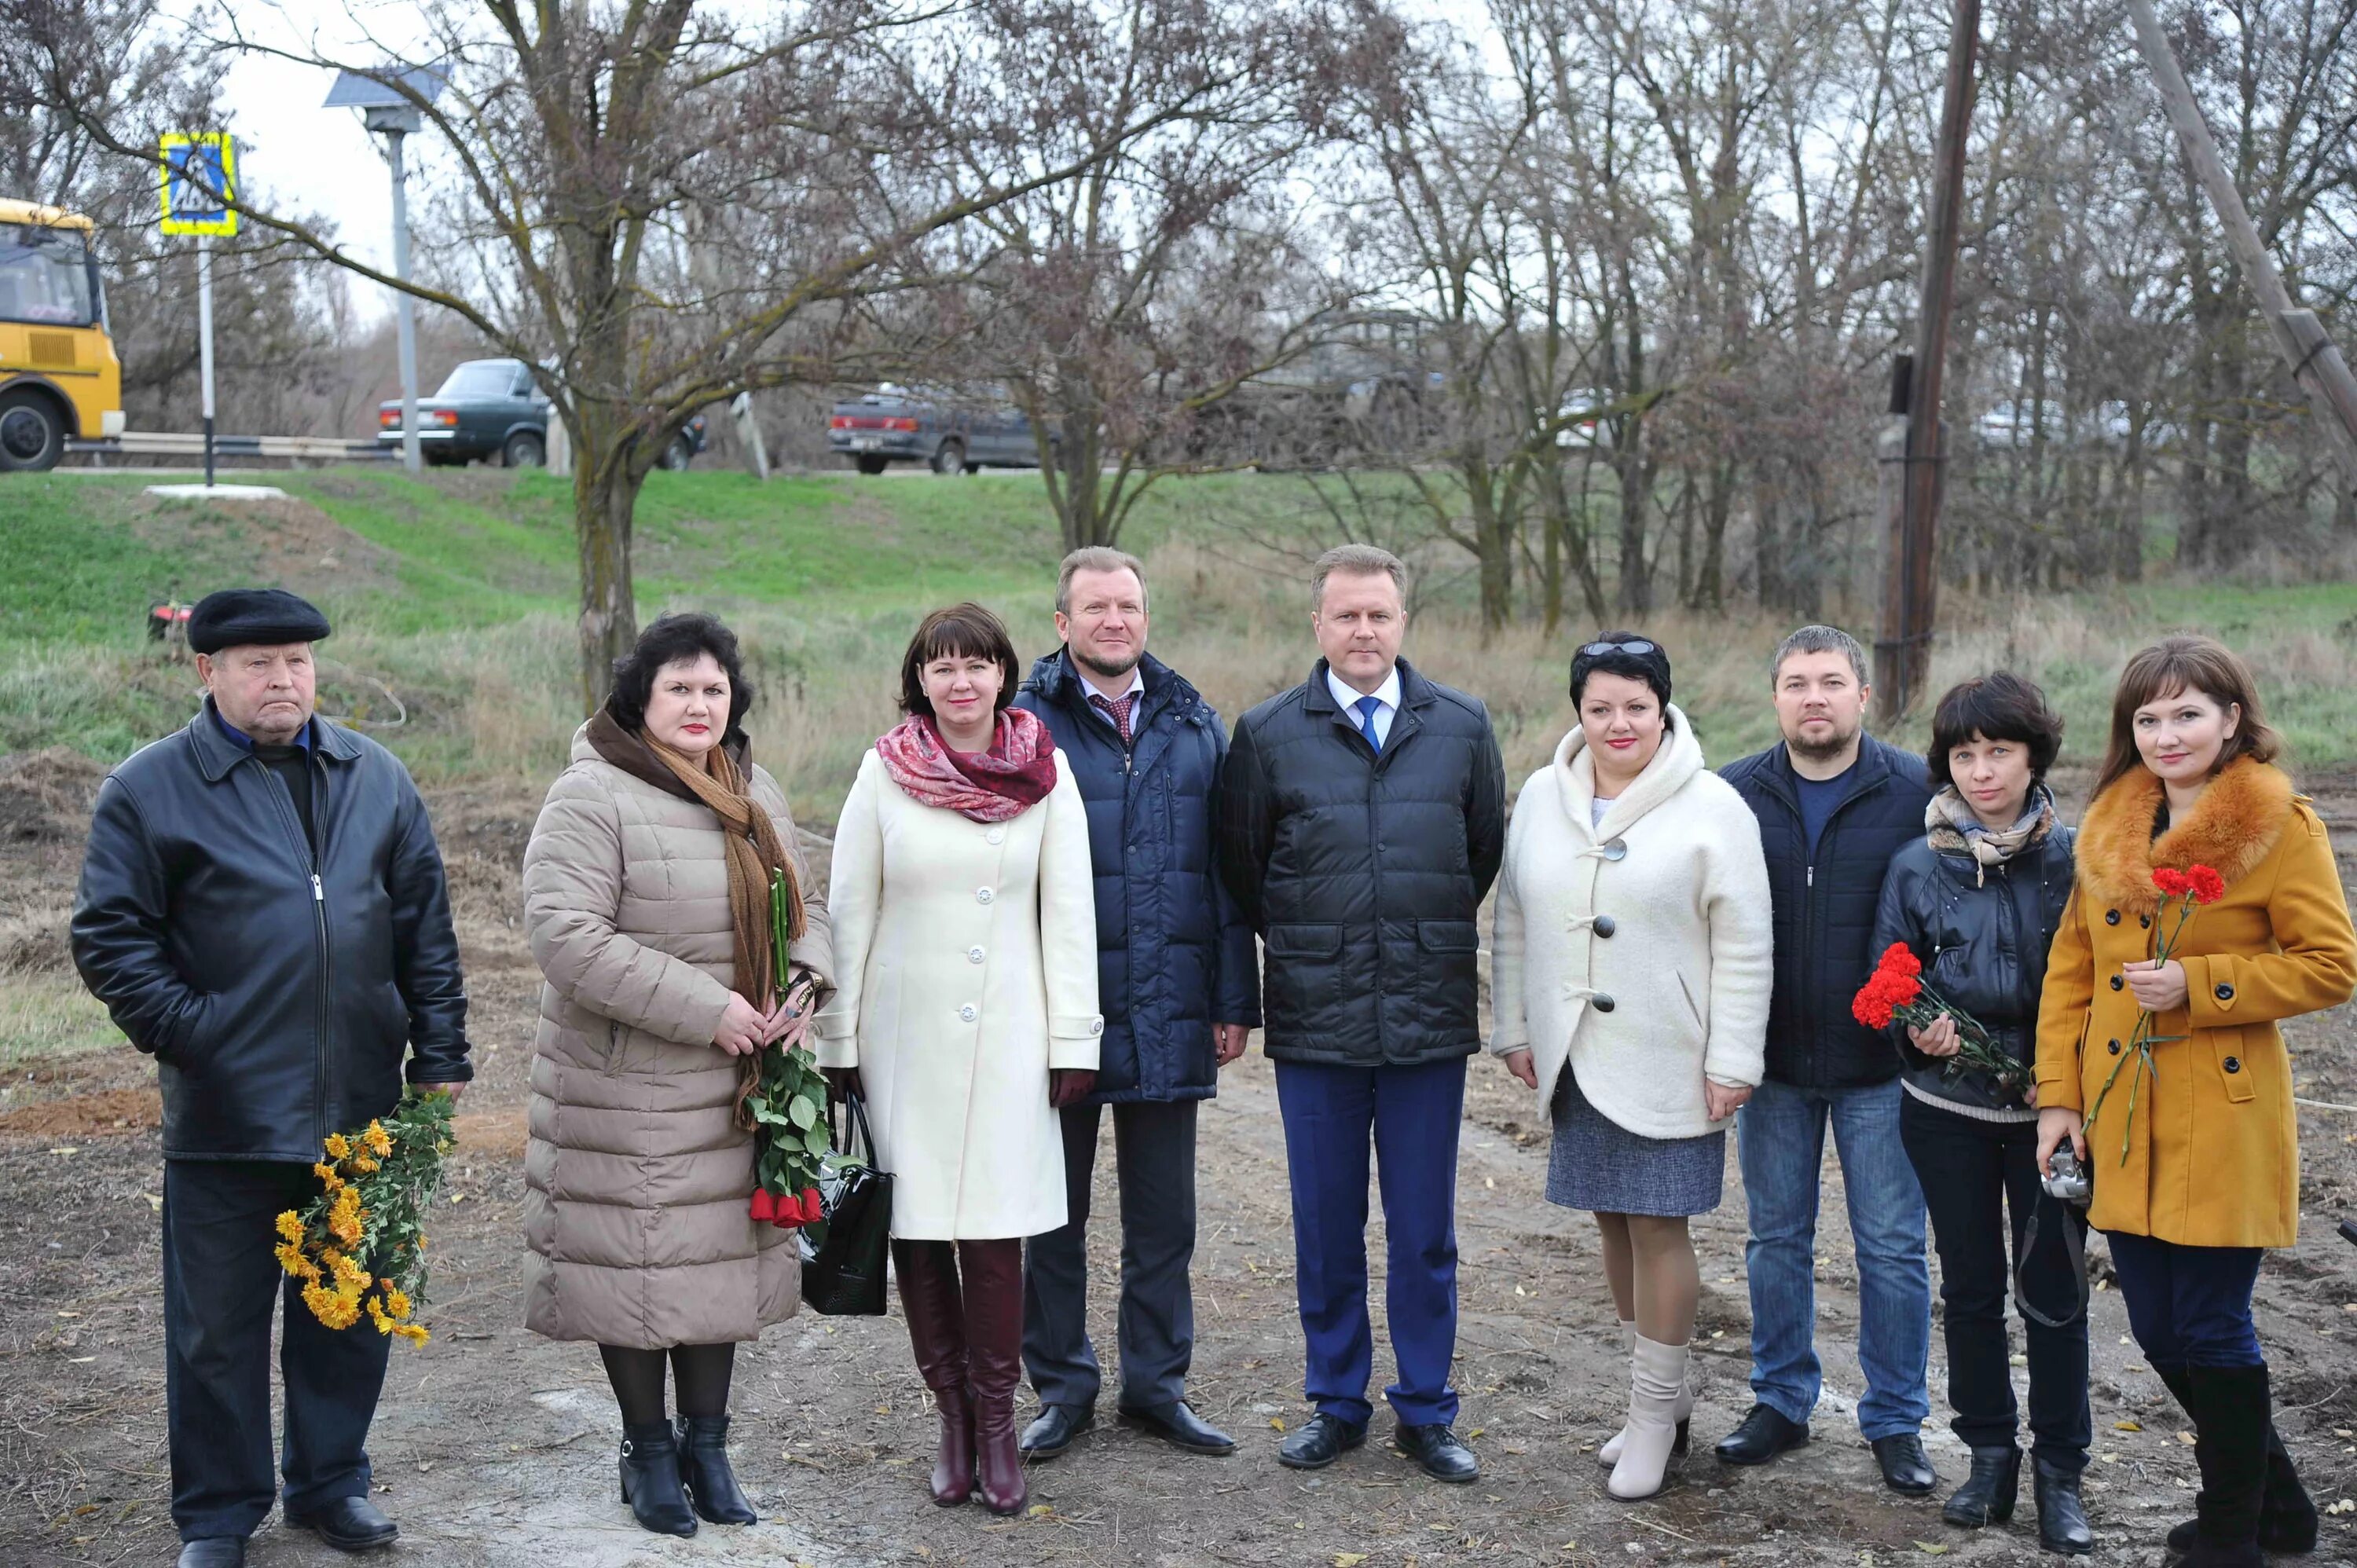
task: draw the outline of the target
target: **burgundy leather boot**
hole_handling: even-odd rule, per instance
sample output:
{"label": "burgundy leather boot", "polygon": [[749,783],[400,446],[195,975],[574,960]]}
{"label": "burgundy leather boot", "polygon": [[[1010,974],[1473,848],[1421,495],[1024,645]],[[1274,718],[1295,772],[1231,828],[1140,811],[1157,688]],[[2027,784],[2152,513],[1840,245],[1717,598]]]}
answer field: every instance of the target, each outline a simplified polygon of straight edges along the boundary
{"label": "burgundy leather boot", "polygon": [[961,1298],[955,1244],[944,1240],[893,1240],[893,1261],[920,1375],[937,1402],[941,1426],[938,1455],[930,1483],[937,1505],[949,1508],[966,1502],[974,1492],[974,1416],[969,1391],[970,1375],[964,1309]]}
{"label": "burgundy leather boot", "polygon": [[1028,1498],[1014,1416],[1014,1400],[1022,1377],[1021,1345],[1024,1303],[1021,1240],[1013,1239],[958,1242],[973,1399],[978,1490],[985,1508],[996,1515],[1021,1513]]}

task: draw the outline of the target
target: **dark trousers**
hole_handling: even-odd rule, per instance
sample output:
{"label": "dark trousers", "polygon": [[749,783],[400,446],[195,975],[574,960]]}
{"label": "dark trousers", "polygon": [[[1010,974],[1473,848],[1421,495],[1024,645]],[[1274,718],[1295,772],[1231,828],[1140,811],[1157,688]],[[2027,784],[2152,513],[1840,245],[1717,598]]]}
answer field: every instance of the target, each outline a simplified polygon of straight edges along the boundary
{"label": "dark trousers", "polygon": [[[1196,1240],[1196,1139],[1198,1101],[1122,1103],[1112,1106],[1122,1244],[1117,1330],[1123,1407],[1156,1411],[1183,1399],[1194,1337],[1189,1270]],[[1069,1209],[1067,1225],[1029,1240],[1026,1249],[1023,1356],[1031,1382],[1043,1404],[1092,1406],[1103,1382],[1099,1361],[1086,1328],[1086,1239],[1102,1106],[1082,1103],[1060,1112]]]}
{"label": "dark trousers", "polygon": [[2125,1232],[2105,1232],[2133,1333],[2150,1364],[2245,1369],[2266,1365],[2253,1320],[2253,1293],[2263,1253],[2262,1249],[2186,1246]]}
{"label": "dark trousers", "polygon": [[363,1323],[339,1332],[318,1324],[274,1259],[274,1217],[316,1198],[320,1185],[308,1165],[289,1163],[170,1160],[166,1163],[162,1215],[168,1431],[175,1522],[183,1540],[248,1536],[269,1513],[274,1493],[269,1356],[274,1303],[285,1302],[280,1362],[285,1391],[284,1500],[289,1513],[311,1512],[339,1498],[368,1495],[371,1474],[364,1445],[387,1368],[389,1339]]}
{"label": "dark trousers", "polygon": [[1399,1377],[1385,1394],[1403,1425],[1453,1423],[1459,1406],[1449,1379],[1456,1340],[1458,1249],[1454,1223],[1457,1162],[1467,1065],[1463,1057],[1439,1062],[1361,1069],[1278,1061],[1275,1070],[1292,1193],[1299,1308],[1307,1343],[1306,1394],[1320,1411],[1361,1427],[1369,1421],[1372,1352],[1365,1240],[1371,1138],[1388,1234],[1387,1318]]}
{"label": "dark trousers", "polygon": [[[1909,1094],[1901,1108],[1901,1136],[1926,1199],[1940,1266],[1953,1431],[1972,1447],[2012,1447],[2019,1421],[2011,1378],[2005,1314],[2018,1267],[2029,1303],[2045,1318],[2072,1320],[2059,1328],[2025,1319],[2030,1431],[2035,1457],[2074,1475],[2084,1468],[2091,1438],[2088,1324],[2085,1313],[2076,1312],[2080,1285],[2067,1245],[2065,1227],[2084,1227],[2083,1213],[2043,1192],[2035,1165],[2037,1129],[2035,1122],[1990,1122],[1924,1103]],[[2033,1213],[2039,1228],[2033,1249],[2027,1233]]]}

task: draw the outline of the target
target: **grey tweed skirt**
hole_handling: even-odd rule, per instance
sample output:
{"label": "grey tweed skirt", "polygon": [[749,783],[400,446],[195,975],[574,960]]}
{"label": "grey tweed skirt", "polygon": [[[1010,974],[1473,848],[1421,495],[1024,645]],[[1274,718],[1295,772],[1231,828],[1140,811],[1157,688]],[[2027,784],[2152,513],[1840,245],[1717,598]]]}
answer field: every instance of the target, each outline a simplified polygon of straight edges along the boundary
{"label": "grey tweed skirt", "polygon": [[1726,1134],[1724,1130],[1689,1138],[1652,1139],[1631,1133],[1607,1118],[1586,1099],[1568,1063],[1561,1073],[1554,1105],[1554,1130],[1545,1194],[1551,1203],[1585,1211],[1662,1217],[1684,1217],[1716,1210],[1722,1199]]}

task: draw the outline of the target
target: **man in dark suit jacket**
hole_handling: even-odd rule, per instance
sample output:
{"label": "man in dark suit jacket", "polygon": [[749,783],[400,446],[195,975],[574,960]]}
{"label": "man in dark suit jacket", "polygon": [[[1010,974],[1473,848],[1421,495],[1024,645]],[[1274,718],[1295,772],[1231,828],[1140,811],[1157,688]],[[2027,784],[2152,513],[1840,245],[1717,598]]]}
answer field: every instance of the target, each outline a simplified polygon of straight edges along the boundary
{"label": "man in dark suit jacket", "polygon": [[1499,746],[1481,703],[1428,680],[1397,657],[1405,626],[1404,566],[1375,548],[1346,545],[1321,557],[1313,578],[1313,624],[1323,655],[1306,682],[1255,707],[1240,721],[1227,762],[1222,804],[1222,874],[1264,942],[1266,1051],[1275,1061],[1293,1193],[1298,1292],[1315,1417],[1283,1443],[1279,1462],[1297,1468],[1321,1468],[1365,1440],[1372,1351],[1363,1238],[1371,1133],[1389,1234],[1388,1317],[1400,1378],[1386,1392],[1399,1423],[1396,1442],[1437,1479],[1472,1481],[1479,1465],[1450,1428],[1459,1407],[1449,1380],[1456,1330],[1455,1176],[1467,1058],[1478,1050],[1476,912],[1502,860],[1506,790]]}
{"label": "man in dark suit jacket", "polygon": [[1869,692],[1863,649],[1845,631],[1810,625],[1786,638],[1770,668],[1781,741],[1721,769],[1759,817],[1773,900],[1775,962],[1764,1081],[1738,1116],[1738,1154],[1751,1232],[1746,1258],[1751,1305],[1754,1408],[1717,1450],[1726,1463],[1760,1464],[1804,1442],[1823,1379],[1813,1343],[1813,1262],[1822,1149],[1830,1124],[1842,1166],[1860,1281],[1859,1359],[1867,1380],[1857,1417],[1889,1487],[1914,1496],[1937,1484],[1919,1434],[1928,1412],[1927,1371],[1931,1315],[1924,1198],[1900,1137],[1900,1059],[1888,1038],[1854,1019],[1849,1004],[1875,965],[1870,945],[1880,890],[1891,857],[1923,833],[1931,794],[1921,758],[1882,744],[1862,729]]}
{"label": "man in dark suit jacket", "polygon": [[1102,1373],[1086,1329],[1086,1234],[1101,1116],[1112,1107],[1121,1210],[1122,1283],[1118,1316],[1123,1419],[1192,1453],[1232,1454],[1234,1441],[1197,1416],[1183,1397],[1194,1336],[1189,1271],[1196,1239],[1196,1137],[1198,1103],[1215,1095],[1218,1069],[1239,1057],[1260,1015],[1254,937],[1215,875],[1216,791],[1227,738],[1219,715],[1187,682],[1146,652],[1148,621],[1142,564],[1116,550],[1091,547],[1068,555],[1060,575],[1056,619],[1065,648],[1037,662],[1014,703],[1041,716],[1064,753],[1086,806],[1094,879],[1100,1000],[1104,1024],[1093,1095],[1061,1111],[1070,1219],[1063,1228],[1030,1240],[1026,1257],[1025,1363],[1043,1406],[1019,1444],[1034,1460],[1060,1455],[1092,1422]]}

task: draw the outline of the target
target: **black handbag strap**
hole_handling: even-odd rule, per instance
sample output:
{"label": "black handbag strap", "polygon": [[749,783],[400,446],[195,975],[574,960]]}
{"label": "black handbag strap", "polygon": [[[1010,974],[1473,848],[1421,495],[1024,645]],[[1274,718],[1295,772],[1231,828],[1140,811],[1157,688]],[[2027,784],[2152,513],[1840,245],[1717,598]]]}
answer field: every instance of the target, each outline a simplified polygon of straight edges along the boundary
{"label": "black handbag strap", "polygon": [[2016,1263],[2014,1291],[2016,1307],[2026,1321],[2049,1328],[2064,1328],[2083,1319],[2087,1312],[2092,1295],[2084,1252],[2083,1224],[2074,1224],[2066,1206],[2055,1201],[2051,1206],[2064,1210],[2062,1230],[2064,1245],[2076,1287],[2076,1301],[2072,1310],[2060,1319],[2050,1317],[2031,1305],[2026,1283],[2027,1263],[2035,1251],[2040,1235],[2040,1219],[2050,1204],[2042,1198],[2032,1208]]}
{"label": "black handbag strap", "polygon": [[847,1155],[853,1152],[845,1136],[846,1130],[856,1132],[861,1144],[866,1151],[866,1163],[873,1168],[877,1163],[877,1149],[865,1108],[864,1096],[856,1089],[846,1090],[840,1103],[848,1108],[849,1129],[838,1127],[836,1115],[837,1102],[831,1099],[828,1103],[827,1116],[831,1147]]}

